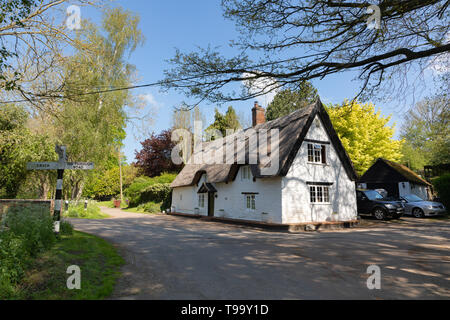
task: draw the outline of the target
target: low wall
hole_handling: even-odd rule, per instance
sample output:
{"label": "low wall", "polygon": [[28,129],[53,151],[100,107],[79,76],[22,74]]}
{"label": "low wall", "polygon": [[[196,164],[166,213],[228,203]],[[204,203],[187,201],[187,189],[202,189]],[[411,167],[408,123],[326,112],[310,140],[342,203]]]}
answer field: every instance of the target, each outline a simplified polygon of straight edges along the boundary
{"label": "low wall", "polygon": [[4,200],[0,199],[0,219],[1,221],[1,216],[9,210],[13,208],[27,208],[33,210],[39,210],[37,211],[45,210],[52,214],[54,205],[54,200],[20,200],[16,199],[10,200]]}

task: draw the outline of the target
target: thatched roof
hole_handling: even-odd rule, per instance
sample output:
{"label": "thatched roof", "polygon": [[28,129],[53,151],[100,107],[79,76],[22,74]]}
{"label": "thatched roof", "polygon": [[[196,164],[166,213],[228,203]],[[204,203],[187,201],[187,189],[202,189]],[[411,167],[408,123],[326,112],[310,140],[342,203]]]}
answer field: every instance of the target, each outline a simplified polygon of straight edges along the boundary
{"label": "thatched roof", "polygon": [[[345,168],[347,173],[352,180],[356,180],[357,176],[352,165],[351,161],[342,145],[320,100],[317,102],[296,111],[284,117],[258,125],[222,139],[204,144],[203,149],[203,154],[207,153],[226,143],[227,139],[235,139],[243,134],[248,134],[250,129],[254,129],[257,132],[262,129],[267,130],[270,138],[270,130],[274,129],[278,129],[279,135],[279,162],[278,171],[270,175],[263,175],[263,168],[271,163],[261,163],[259,158],[256,164],[250,164],[253,176],[259,178],[274,176],[285,176],[289,169],[316,115],[319,115],[330,138]],[[206,173],[207,177],[207,182],[211,183],[228,182],[234,180],[240,166],[250,163],[248,153],[250,140],[246,137],[247,147],[245,151],[245,163],[237,163],[237,156],[238,150],[235,149],[234,164],[187,164],[170,186],[173,188],[193,185],[197,184],[202,174]]]}

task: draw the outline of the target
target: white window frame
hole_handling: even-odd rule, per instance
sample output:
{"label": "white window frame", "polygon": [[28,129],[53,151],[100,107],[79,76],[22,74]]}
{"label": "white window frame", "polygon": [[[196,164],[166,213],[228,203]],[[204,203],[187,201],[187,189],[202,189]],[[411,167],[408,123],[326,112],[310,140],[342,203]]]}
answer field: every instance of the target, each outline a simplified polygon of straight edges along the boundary
{"label": "white window frame", "polygon": [[[311,164],[314,164],[327,165],[327,151],[328,149],[326,144],[314,143],[311,142],[307,144],[307,162]],[[323,163],[322,152],[323,147],[324,149],[325,147],[325,163]]]}
{"label": "white window frame", "polygon": [[204,208],[205,206],[205,194],[201,193],[203,194],[199,194],[198,197],[198,204],[199,208]]}
{"label": "white window frame", "polygon": [[254,194],[246,194],[245,197],[245,203],[247,211],[253,212],[256,211],[256,195]]}
{"label": "white window frame", "polygon": [[331,186],[325,185],[309,185],[310,204],[316,205],[319,204],[323,204],[327,205],[331,204],[331,199],[330,192]]}

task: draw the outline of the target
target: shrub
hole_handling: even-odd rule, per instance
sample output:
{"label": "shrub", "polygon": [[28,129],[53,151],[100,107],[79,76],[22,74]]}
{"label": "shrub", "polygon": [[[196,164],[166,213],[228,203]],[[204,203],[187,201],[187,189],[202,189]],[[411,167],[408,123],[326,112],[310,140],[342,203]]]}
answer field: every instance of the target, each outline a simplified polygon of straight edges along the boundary
{"label": "shrub", "polygon": [[74,230],[73,226],[69,221],[63,220],[62,220],[60,226],[60,234],[63,235],[73,235],[73,230]]}
{"label": "shrub", "polygon": [[107,215],[102,213],[100,208],[95,204],[91,203],[88,204],[87,209],[86,211],[83,203],[82,203],[78,205],[69,205],[69,209],[68,210],[64,215],[66,217],[74,218],[89,219],[103,219],[108,217]]}
{"label": "shrub", "polygon": [[162,211],[161,209],[161,205],[162,203],[147,202],[138,206],[138,210],[142,210],[149,213],[158,213]]}
{"label": "shrub", "polygon": [[54,229],[53,220],[48,211],[31,210],[23,208],[15,208],[9,210],[3,217],[0,232],[0,296],[5,299],[13,294],[15,285],[20,282],[31,259],[41,252],[50,248],[56,240]]}
{"label": "shrub", "polygon": [[445,174],[440,177],[433,180],[433,185],[441,199],[442,203],[446,206],[447,210],[450,210],[450,173],[446,173],[448,174]]}
{"label": "shrub", "polygon": [[144,176],[139,177],[135,179],[131,185],[125,190],[125,194],[130,200],[130,206],[135,206],[148,201],[144,200],[146,199],[141,199],[141,193],[151,186],[158,184],[170,184],[175,178],[177,174],[169,173],[163,173],[162,175],[155,177],[151,178]]}

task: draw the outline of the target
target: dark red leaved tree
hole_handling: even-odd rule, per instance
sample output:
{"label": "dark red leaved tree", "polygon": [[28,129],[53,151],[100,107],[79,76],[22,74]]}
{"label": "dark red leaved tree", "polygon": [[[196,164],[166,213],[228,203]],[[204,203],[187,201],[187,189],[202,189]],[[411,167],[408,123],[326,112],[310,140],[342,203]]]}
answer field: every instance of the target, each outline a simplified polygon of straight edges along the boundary
{"label": "dark red leaved tree", "polygon": [[151,177],[159,176],[163,172],[179,172],[182,168],[182,166],[174,164],[171,159],[171,153],[176,144],[171,141],[172,130],[165,130],[156,136],[153,132],[152,136],[141,143],[142,147],[141,151],[136,151],[136,161],[135,166],[139,168],[144,175]]}

